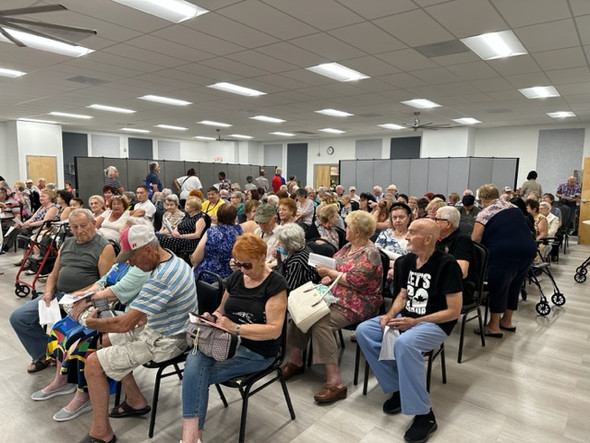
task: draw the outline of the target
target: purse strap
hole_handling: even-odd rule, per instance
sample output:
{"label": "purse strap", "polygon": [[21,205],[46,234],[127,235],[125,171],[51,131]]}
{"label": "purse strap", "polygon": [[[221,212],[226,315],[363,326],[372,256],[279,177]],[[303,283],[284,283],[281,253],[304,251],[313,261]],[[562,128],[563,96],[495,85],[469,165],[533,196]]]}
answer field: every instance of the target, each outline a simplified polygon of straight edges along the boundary
{"label": "purse strap", "polygon": [[344,272],[339,272],[336,278],[331,284],[328,288],[328,289],[330,292],[333,288],[338,282],[341,277],[342,277],[343,273]]}

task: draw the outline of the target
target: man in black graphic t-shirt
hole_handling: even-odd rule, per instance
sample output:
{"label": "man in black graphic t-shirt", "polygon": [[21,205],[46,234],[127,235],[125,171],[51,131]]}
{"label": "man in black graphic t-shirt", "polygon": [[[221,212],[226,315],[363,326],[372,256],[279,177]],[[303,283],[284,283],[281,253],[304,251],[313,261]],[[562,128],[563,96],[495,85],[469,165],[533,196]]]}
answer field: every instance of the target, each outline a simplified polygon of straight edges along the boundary
{"label": "man in black graphic t-shirt", "polygon": [[403,437],[409,442],[425,442],[437,426],[426,387],[426,380],[423,353],[437,348],[451,332],[461,311],[462,303],[461,270],[453,256],[434,248],[441,231],[434,220],[427,219],[417,219],[410,225],[407,236],[409,254],[396,260],[394,274],[397,296],[388,314],[363,322],[356,330],[357,341],[384,392],[394,394],[383,405],[384,412],[392,414],[401,411],[405,414],[415,415],[414,422]]}

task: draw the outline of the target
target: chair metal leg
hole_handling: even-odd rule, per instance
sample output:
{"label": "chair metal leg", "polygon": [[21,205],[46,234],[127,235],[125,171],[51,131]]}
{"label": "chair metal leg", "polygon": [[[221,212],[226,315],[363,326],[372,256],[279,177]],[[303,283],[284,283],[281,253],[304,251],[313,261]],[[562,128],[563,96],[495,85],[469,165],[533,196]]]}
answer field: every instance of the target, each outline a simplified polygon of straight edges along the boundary
{"label": "chair metal leg", "polygon": [[441,364],[442,380],[443,384],[447,384],[446,367],[445,355],[444,342],[441,346],[439,351],[440,355]]}
{"label": "chair metal leg", "polygon": [[[154,389],[152,397],[152,404],[149,428],[148,435],[151,439],[154,433],[155,423],[156,416],[158,403],[162,372],[164,371],[165,367],[160,367],[157,371],[155,381]],[[178,369],[177,364],[173,365]]]}
{"label": "chair metal leg", "polygon": [[345,343],[342,331],[343,330],[339,329],[338,332],[339,337],[342,349],[345,349]]}
{"label": "chair metal leg", "polygon": [[485,333],[484,326],[482,318],[481,309],[479,305],[477,308],[477,315],[479,324],[482,347],[485,347]]}
{"label": "chair metal leg", "polygon": [[245,441],[246,422],[247,416],[249,396],[249,385],[245,391],[240,387],[240,392],[243,400],[241,417],[240,424],[239,439],[239,443],[244,443]]}
{"label": "chair metal leg", "polygon": [[368,383],[370,367],[367,361],[365,361],[364,379],[363,384],[363,395],[365,395],[366,397],[368,390]]}
{"label": "chair metal leg", "polygon": [[295,413],[290,396],[290,395],[287,388],[286,382],[282,373],[282,371],[279,367],[278,372],[279,370],[279,379],[288,408],[290,415],[291,419],[293,420],[296,418]]}
{"label": "chair metal leg", "polygon": [[[467,314],[463,314],[462,316],[460,332],[460,339],[459,343],[458,354],[457,363],[461,364],[462,360],[462,357],[464,340],[464,336],[467,317]],[[481,318],[480,320],[480,329],[481,327]]]}
{"label": "chair metal leg", "polygon": [[427,392],[430,392],[430,388],[431,374],[433,359],[434,352],[431,352],[429,355],[427,367],[426,384],[427,382]]}
{"label": "chair metal leg", "polygon": [[358,378],[360,362],[360,347],[357,342],[357,344],[355,352],[355,364],[353,381],[353,385],[357,386],[358,382]]}
{"label": "chair metal leg", "polygon": [[228,403],[221,388],[219,384],[217,384],[215,385],[219,396],[225,408],[229,407],[228,406]]}

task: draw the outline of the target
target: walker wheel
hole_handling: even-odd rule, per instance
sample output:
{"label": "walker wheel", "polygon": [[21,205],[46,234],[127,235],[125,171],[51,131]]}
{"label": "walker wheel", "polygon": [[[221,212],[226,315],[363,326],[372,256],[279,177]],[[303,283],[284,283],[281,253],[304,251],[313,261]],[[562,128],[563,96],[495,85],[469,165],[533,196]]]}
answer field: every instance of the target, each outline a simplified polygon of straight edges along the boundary
{"label": "walker wheel", "polygon": [[559,293],[554,293],[551,298],[552,303],[556,305],[557,306],[561,306],[565,304],[566,300],[565,296],[563,294]]}
{"label": "walker wheel", "polygon": [[583,283],[585,282],[587,278],[586,275],[577,273],[574,276],[574,280],[578,283]]}
{"label": "walker wheel", "polygon": [[578,272],[583,275],[586,275],[588,271],[588,269],[586,267],[582,267]]}
{"label": "walker wheel", "polygon": [[28,296],[30,292],[30,287],[16,283],[15,286],[15,295],[22,298]]}
{"label": "walker wheel", "polygon": [[536,310],[539,315],[545,316],[549,314],[551,309],[548,303],[546,302],[540,302],[536,304]]}

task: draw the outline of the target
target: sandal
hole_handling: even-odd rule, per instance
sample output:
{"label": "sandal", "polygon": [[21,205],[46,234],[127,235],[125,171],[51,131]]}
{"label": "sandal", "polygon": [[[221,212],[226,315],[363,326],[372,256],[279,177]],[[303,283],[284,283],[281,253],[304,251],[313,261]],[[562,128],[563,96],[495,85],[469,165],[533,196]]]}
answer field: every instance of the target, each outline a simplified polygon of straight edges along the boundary
{"label": "sandal", "polygon": [[32,362],[27,369],[28,374],[29,373],[33,373],[38,372],[47,368],[51,363],[49,360],[42,356],[43,360],[41,358],[33,360]]}
{"label": "sandal", "polygon": [[[120,418],[132,416],[139,416],[147,414],[151,411],[151,407],[148,405],[144,407],[139,409],[135,409],[126,403],[124,400],[123,402],[113,408],[109,414],[109,417],[114,418]],[[121,411],[118,410],[121,409]]]}

